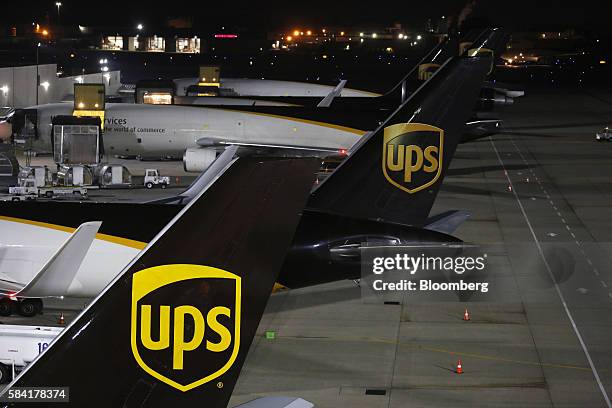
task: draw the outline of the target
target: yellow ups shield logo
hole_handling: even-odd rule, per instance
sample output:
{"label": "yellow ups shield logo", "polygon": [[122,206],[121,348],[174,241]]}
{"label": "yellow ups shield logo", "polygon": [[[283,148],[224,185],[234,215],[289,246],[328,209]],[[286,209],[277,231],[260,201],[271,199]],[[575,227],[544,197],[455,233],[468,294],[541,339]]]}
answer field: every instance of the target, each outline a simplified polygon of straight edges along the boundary
{"label": "yellow ups shield logo", "polygon": [[465,53],[465,51],[469,49],[473,44],[473,42],[461,42],[459,45],[459,55],[461,55]]}
{"label": "yellow ups shield logo", "polygon": [[492,49],[484,48],[476,48],[468,50],[467,55],[470,57],[490,57],[491,61],[491,65],[488,74],[489,75],[492,73],[495,67],[495,54],[493,50]]}
{"label": "yellow ups shield logo", "polygon": [[419,65],[418,70],[418,79],[422,81],[426,81],[431,78],[436,71],[440,68],[440,64],[428,63],[427,64],[423,64]]}
{"label": "yellow ups shield logo", "polygon": [[[185,392],[218,378],[232,366],[238,354],[240,342],[241,292],[241,277],[223,270],[206,266],[182,264],[158,266],[142,270],[133,275],[131,311],[131,346],[134,358],[142,369],[159,380],[181,391]],[[191,299],[190,303],[184,303],[181,299]]]}
{"label": "yellow ups shield logo", "polygon": [[382,158],[382,170],[385,177],[392,185],[408,193],[415,193],[431,186],[439,179],[442,169],[444,130],[427,124],[411,123],[404,123],[390,126],[384,129],[384,136]]}

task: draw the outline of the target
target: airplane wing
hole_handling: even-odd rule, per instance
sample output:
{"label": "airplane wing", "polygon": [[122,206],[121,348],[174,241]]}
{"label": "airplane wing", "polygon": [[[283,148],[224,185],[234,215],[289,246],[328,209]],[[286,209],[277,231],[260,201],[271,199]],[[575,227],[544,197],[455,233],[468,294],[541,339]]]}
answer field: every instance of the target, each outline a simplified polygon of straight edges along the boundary
{"label": "airplane wing", "polygon": [[211,185],[227,167],[237,160],[235,156],[239,146],[231,145],[226,147],[222,154],[218,156],[208,168],[198,176],[188,188],[177,196],[156,200],[150,201],[146,203],[161,204],[186,204]]}
{"label": "airplane wing", "polygon": [[80,225],[77,229],[45,264],[30,282],[24,285],[16,282],[12,282],[4,280],[0,281],[0,285],[4,286],[0,291],[2,294],[20,297],[33,297],[38,298],[58,296],[63,296],[72,282],[96,235],[102,222],[88,222]]}
{"label": "airplane wing", "polygon": [[341,93],[347,82],[347,80],[341,80],[339,84],[322,100],[317,105],[317,107],[330,107],[332,103],[335,98],[341,95]]}
{"label": "airplane wing", "polygon": [[[7,394],[10,388],[28,386],[69,387],[69,400],[61,405],[67,407],[101,406],[108,407],[226,407],[235,385],[287,251],[290,246],[319,164],[317,159],[268,159],[249,157],[241,158],[225,169],[212,186],[192,200],[103,291],[2,393]],[[84,374],[92,371],[105,380],[103,385]],[[33,403],[33,407],[48,406],[48,403]]]}
{"label": "airplane wing", "polygon": [[250,154],[264,154],[279,157],[327,157],[331,155],[344,155],[350,147],[340,149],[325,147],[292,145],[274,144],[239,141],[214,139],[210,138],[200,138],[195,142],[199,147],[206,148],[219,148],[229,146],[238,146],[241,150],[243,155],[245,150]]}

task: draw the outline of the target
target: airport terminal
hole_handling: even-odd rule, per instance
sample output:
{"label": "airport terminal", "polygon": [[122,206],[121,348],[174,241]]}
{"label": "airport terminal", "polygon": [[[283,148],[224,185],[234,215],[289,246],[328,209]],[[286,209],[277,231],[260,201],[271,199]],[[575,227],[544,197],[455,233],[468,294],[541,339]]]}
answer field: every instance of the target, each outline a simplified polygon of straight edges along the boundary
{"label": "airport terminal", "polygon": [[9,5],[0,19],[0,406],[180,407],[299,408],[322,407],[612,407],[612,143],[612,30],[600,3],[547,6],[521,1],[509,4],[443,0],[408,7],[352,4],[198,4],[181,1],[158,8],[151,4],[110,2],[101,8],[80,1],[44,1]]}

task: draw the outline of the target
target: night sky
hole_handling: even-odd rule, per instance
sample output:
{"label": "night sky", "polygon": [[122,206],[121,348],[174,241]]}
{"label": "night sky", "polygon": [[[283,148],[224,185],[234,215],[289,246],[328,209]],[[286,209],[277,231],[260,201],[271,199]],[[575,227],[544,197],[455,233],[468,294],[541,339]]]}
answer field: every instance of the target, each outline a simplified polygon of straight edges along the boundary
{"label": "night sky", "polygon": [[[469,0],[436,0],[392,2],[358,1],[331,1],[309,0],[259,1],[253,0],[246,2],[226,0],[220,1],[205,0],[196,2],[181,0],[150,2],[103,0],[62,0],[61,15],[62,22],[69,24],[108,26],[132,26],[139,22],[152,26],[160,25],[168,16],[193,16],[197,25],[201,27],[213,27],[223,25],[231,27],[243,27],[258,30],[272,30],[303,26],[320,27],[325,26],[366,26],[370,24],[402,23],[407,28],[422,28],[427,18],[436,18],[443,15],[458,16]],[[527,0],[504,1],[494,0],[480,0],[475,2],[471,16],[472,20],[487,21],[516,30],[530,30],[561,29],[568,26],[607,35],[612,34],[612,22],[607,1],[555,1]],[[23,23],[36,20],[44,23],[48,19],[53,23],[58,16],[54,0],[36,1],[8,2],[0,18],[3,24]]]}

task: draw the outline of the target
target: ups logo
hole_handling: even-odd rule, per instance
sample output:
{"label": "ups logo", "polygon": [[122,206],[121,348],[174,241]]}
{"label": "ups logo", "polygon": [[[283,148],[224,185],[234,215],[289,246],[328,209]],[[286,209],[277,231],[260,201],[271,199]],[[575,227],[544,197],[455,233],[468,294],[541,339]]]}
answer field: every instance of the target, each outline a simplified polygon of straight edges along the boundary
{"label": "ups logo", "polygon": [[431,78],[440,66],[439,64],[429,63],[425,64],[423,64],[419,65],[418,70],[418,79],[422,81],[426,81]]}
{"label": "ups logo", "polygon": [[[158,266],[142,270],[133,275],[131,310],[131,346],[134,358],[142,369],[159,380],[181,391],[185,392],[215,379],[225,373],[235,362],[240,344],[241,278],[229,272],[208,266],[177,264]],[[182,298],[199,299],[198,303],[182,304]]]}
{"label": "ups logo", "polygon": [[384,129],[382,160],[382,168],[385,178],[394,186],[408,193],[415,193],[431,186],[439,179],[442,169],[443,148],[444,140],[444,131],[439,128],[425,124],[413,123],[403,123],[390,126]]}
{"label": "ups logo", "polygon": [[484,48],[476,48],[468,50],[467,55],[470,57],[490,57],[491,61],[491,65],[488,74],[489,75],[493,72],[495,65],[495,54],[493,50],[492,49]]}
{"label": "ups logo", "polygon": [[459,45],[459,55],[463,55],[473,44],[473,42],[461,42]]}

